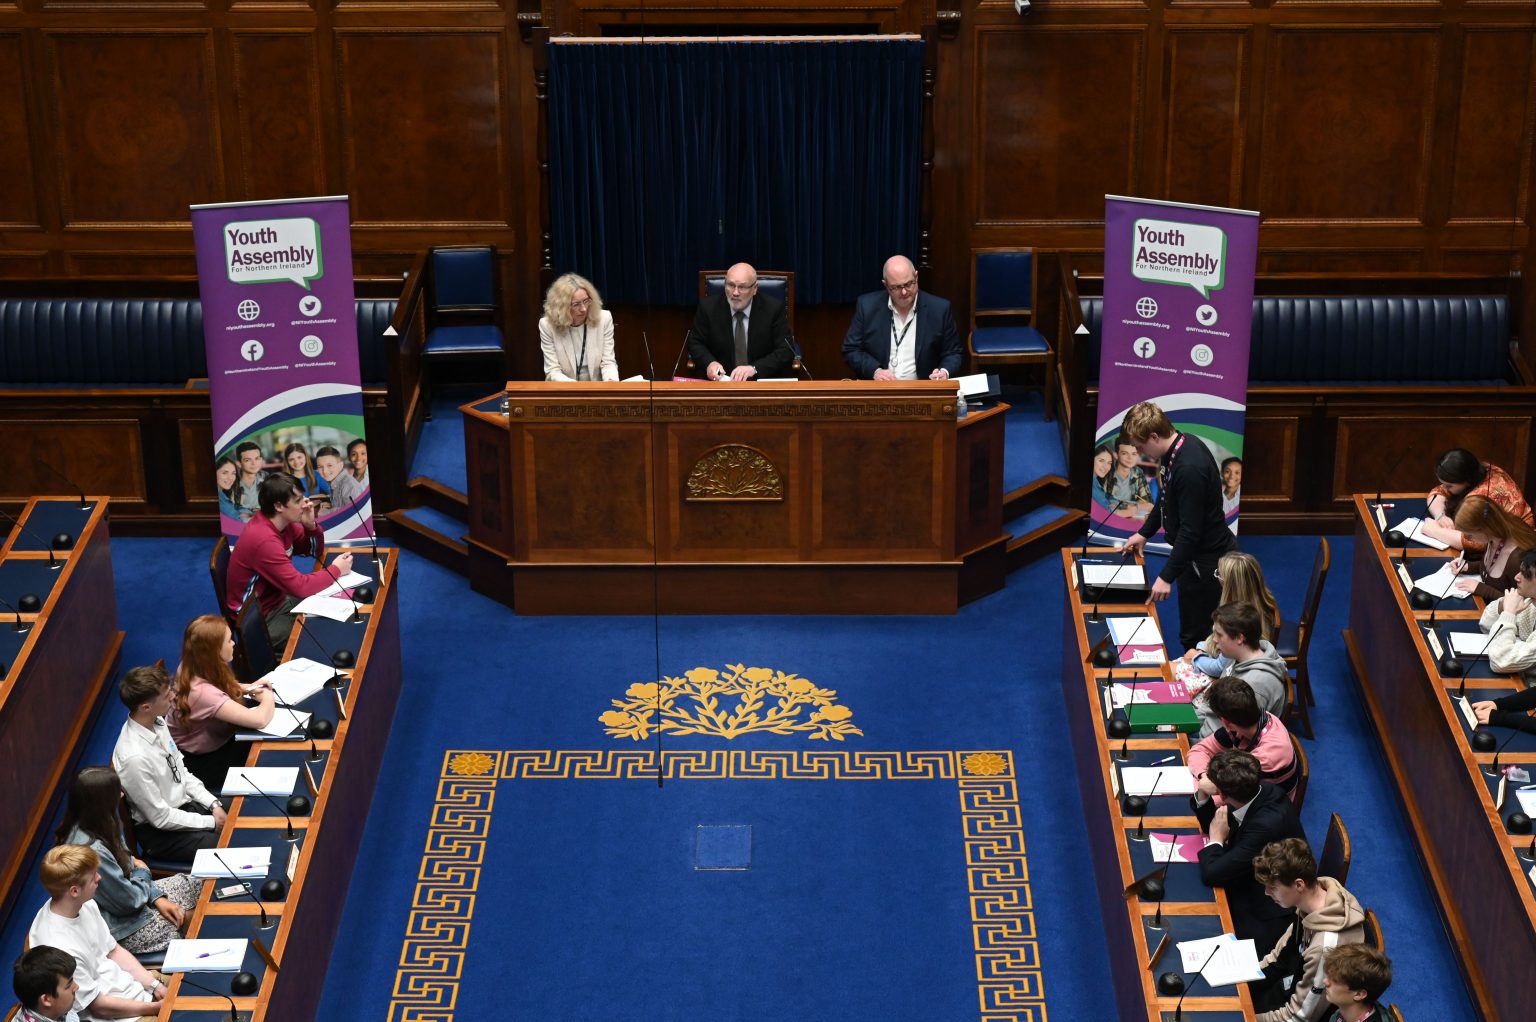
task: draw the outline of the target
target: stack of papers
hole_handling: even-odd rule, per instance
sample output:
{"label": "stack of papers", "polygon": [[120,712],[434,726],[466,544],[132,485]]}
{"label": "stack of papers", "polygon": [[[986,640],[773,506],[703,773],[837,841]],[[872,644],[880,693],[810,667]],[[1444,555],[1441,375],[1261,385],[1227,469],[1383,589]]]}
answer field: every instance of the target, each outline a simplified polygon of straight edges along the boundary
{"label": "stack of papers", "polygon": [[1165,662],[1166,658],[1161,634],[1155,619],[1148,615],[1133,617],[1112,617],[1108,619],[1108,627],[1121,664],[1156,664]]}
{"label": "stack of papers", "polygon": [[1151,832],[1147,835],[1153,863],[1198,863],[1199,855],[1205,844],[1205,838],[1199,834],[1178,835],[1171,833]]}
{"label": "stack of papers", "polygon": [[279,700],[295,707],[323,689],[326,683],[336,672],[332,667],[304,658],[296,658],[280,665],[263,679],[271,684]]}
{"label": "stack of papers", "polygon": [[1183,765],[1159,767],[1126,767],[1121,770],[1122,783],[1125,794],[1145,797],[1151,795],[1155,789],[1156,795],[1193,795],[1195,791],[1195,781],[1188,767]]}
{"label": "stack of papers", "polygon": [[1453,631],[1446,633],[1452,650],[1458,657],[1475,658],[1488,655],[1486,650],[1489,644],[1490,636],[1479,631]]}
{"label": "stack of papers", "polygon": [[1407,539],[1438,550],[1448,550],[1448,544],[1421,533],[1424,522],[1421,518],[1409,517],[1394,527]]}
{"label": "stack of papers", "polygon": [[307,726],[312,714],[277,706],[274,710],[272,719],[265,727],[258,729],[242,729],[236,732],[235,741],[257,741],[267,738],[290,739],[301,739],[305,737],[301,730]]}
{"label": "stack of papers", "polygon": [[344,622],[351,618],[357,609],[350,600],[316,594],[305,599],[292,608],[294,613],[312,614],[340,622]]}
{"label": "stack of papers", "polygon": [[298,780],[298,767],[231,767],[228,772],[221,793],[227,796],[266,794],[275,797],[286,797],[292,794]]}
{"label": "stack of papers", "polygon": [[220,938],[172,940],[166,948],[162,972],[234,972],[241,969],[249,944],[248,938]]}
{"label": "stack of papers", "polygon": [[354,570],[340,577],[338,581],[317,595],[322,596],[337,596],[358,586],[372,581],[371,578]]}
{"label": "stack of papers", "polygon": [[265,878],[270,871],[271,846],[251,846],[202,849],[196,851],[190,874],[196,878],[209,878],[228,879],[233,875],[242,878]]}
{"label": "stack of papers", "polygon": [[1414,588],[1422,590],[1439,599],[1448,596],[1452,599],[1467,599],[1472,594],[1452,588],[1455,581],[1461,577],[1451,570],[1450,563],[1446,562],[1435,573],[1415,580]]}
{"label": "stack of papers", "polygon": [[1209,985],[1216,986],[1233,985],[1263,979],[1263,971],[1259,967],[1254,941],[1250,939],[1239,941],[1231,932],[1214,937],[1182,942],[1176,945],[1181,955],[1181,965],[1184,972],[1199,972]]}
{"label": "stack of papers", "polygon": [[1115,564],[1103,564],[1082,562],[1080,565],[1085,586],[1099,588],[1114,588],[1143,589],[1146,585],[1143,566],[1130,561]]}

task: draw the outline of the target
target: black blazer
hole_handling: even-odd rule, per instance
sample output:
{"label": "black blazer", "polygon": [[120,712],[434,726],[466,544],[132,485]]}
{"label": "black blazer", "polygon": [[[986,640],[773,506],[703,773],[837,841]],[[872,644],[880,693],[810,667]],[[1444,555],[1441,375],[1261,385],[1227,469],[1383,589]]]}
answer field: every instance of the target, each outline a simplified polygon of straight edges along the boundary
{"label": "black blazer", "polygon": [[[793,361],[787,317],[782,301],[757,293],[752,301],[748,323],[748,359],[760,378],[787,375]],[[705,297],[700,303],[686,341],[690,356],[701,376],[710,362],[719,362],[728,373],[736,367],[732,313],[725,293],[719,293]]]}
{"label": "black blazer", "polygon": [[[1295,910],[1281,907],[1265,894],[1263,886],[1253,877],[1252,860],[1271,842],[1293,837],[1305,840],[1305,834],[1293,803],[1279,787],[1269,782],[1261,782],[1259,793],[1249,808],[1242,823],[1232,828],[1225,846],[1209,845],[1200,851],[1199,860],[1202,881],[1209,886],[1225,888],[1239,939],[1252,937],[1265,954],[1274,946],[1283,931],[1295,919]],[[1210,801],[1194,807],[1202,831],[1207,832],[1217,807]]]}
{"label": "black blazer", "polygon": [[[884,290],[863,295],[857,300],[854,317],[843,343],[843,355],[849,368],[857,378],[872,379],[876,370],[889,367],[893,316],[887,294]],[[920,292],[917,302],[917,320],[911,329],[915,333],[917,379],[927,379],[936,368],[945,368],[950,377],[959,376],[962,364],[963,352],[949,301],[926,292]]]}

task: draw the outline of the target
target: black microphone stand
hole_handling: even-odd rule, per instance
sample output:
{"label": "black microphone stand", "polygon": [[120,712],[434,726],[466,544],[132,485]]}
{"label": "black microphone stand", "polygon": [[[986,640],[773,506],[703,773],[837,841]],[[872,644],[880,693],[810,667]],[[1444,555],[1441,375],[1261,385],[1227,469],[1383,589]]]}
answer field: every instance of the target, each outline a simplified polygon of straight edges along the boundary
{"label": "black microphone stand", "polygon": [[22,621],[21,616],[22,612],[5,600],[0,599],[0,606],[2,606],[7,610],[14,613],[16,617],[13,629],[15,632],[23,634],[32,629],[30,624]]}
{"label": "black microphone stand", "polygon": [[350,650],[340,649],[333,653],[327,649],[308,627],[301,627],[301,633],[308,637],[323,654],[335,672],[332,677],[325,682],[325,687],[333,689],[340,689],[347,679],[339,671],[353,665],[354,658]]}
{"label": "black microphone stand", "polygon": [[63,482],[78,494],[80,502],[80,509],[87,511],[92,507],[87,500],[83,489],[70,478],[47,462],[34,457],[34,464],[42,467],[56,478]]}
{"label": "black microphone stand", "polygon": [[290,796],[286,809],[268,794],[262,791],[243,771],[237,774],[241,779],[251,786],[255,793],[274,807],[285,819],[287,825],[285,839],[289,842],[294,842],[298,840],[289,811],[301,814],[309,810],[309,800],[303,796]]}
{"label": "black microphone stand", "polygon": [[[1490,633],[1475,659],[1481,659],[1486,653],[1493,640],[1504,627],[1504,622],[1498,622]],[[1465,695],[1466,677],[1467,672],[1462,670],[1456,696],[1461,699]],[[1446,644],[1449,650],[1449,637]]]}
{"label": "black microphone stand", "polygon": [[1,509],[0,516],[9,521],[21,532],[43,546],[48,555],[50,570],[59,570],[63,565],[56,559],[54,551],[56,543],[60,549],[69,549],[73,543],[73,538],[64,533],[60,533],[55,539],[53,543],[44,543],[42,538],[27,528],[17,519]]}
{"label": "black microphone stand", "polygon": [[[229,995],[190,980],[185,973],[181,973],[183,984],[216,996],[223,997],[229,1001],[231,1010],[230,1022],[248,1022],[248,1016],[244,1020],[238,1011],[233,998]],[[250,976],[250,973],[238,973],[231,983],[237,982],[243,976]],[[255,977],[250,977],[253,982]]]}
{"label": "black microphone stand", "polygon": [[249,882],[230,867],[218,850],[214,850],[213,856],[231,877],[235,879],[246,895],[257,905],[260,915],[259,930],[270,930],[274,924],[268,915],[262,901],[253,891]]}

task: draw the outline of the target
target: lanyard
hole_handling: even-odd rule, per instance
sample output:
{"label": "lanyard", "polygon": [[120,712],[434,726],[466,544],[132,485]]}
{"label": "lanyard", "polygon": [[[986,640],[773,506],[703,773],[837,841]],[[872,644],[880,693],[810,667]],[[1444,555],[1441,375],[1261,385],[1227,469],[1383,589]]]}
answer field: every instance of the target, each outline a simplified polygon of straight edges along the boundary
{"label": "lanyard", "polygon": [[[576,366],[577,373],[579,377],[585,367],[585,357],[587,342],[587,325],[584,321],[582,325],[582,339],[580,352]],[[588,376],[590,379],[590,372],[588,369]]]}
{"label": "lanyard", "polygon": [[915,319],[915,310],[910,314],[898,335],[896,325],[896,314],[892,312],[891,333],[891,348],[889,359],[890,367],[894,367],[895,359],[901,343],[904,341]]}
{"label": "lanyard", "polygon": [[1176,441],[1166,456],[1166,464],[1159,466],[1160,499],[1166,494],[1167,482],[1175,459],[1187,436],[1180,432]]}

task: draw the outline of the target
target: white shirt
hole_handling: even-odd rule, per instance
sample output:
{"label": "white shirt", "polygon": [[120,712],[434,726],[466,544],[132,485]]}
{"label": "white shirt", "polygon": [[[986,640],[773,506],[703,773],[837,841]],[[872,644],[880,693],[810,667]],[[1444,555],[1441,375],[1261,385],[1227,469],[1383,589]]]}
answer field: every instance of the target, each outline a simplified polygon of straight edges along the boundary
{"label": "white shirt", "polygon": [[119,775],[134,820],[164,830],[191,830],[214,829],[213,816],[183,811],[180,807],[191,801],[209,808],[216,801],[200,780],[190,773],[163,720],[158,718],[154,730],[147,729],[130,718],[123,725],[112,755],[113,768]]}
{"label": "white shirt", "polygon": [[151,993],[107,955],[117,946],[94,900],[82,904],[78,917],[71,918],[52,912],[51,903],[45,903],[35,917],[28,932],[29,946],[49,945],[73,955],[76,961],[74,978],[79,985],[77,1003],[81,1022],[91,1022],[97,1018],[88,1009],[102,995],[146,1002],[152,1001]]}
{"label": "white shirt", "polygon": [[904,321],[888,296],[888,307],[892,314],[891,349],[888,356],[888,364],[896,379],[911,380],[917,379],[916,351],[917,345],[916,311],[917,297],[915,293],[912,305]]}

